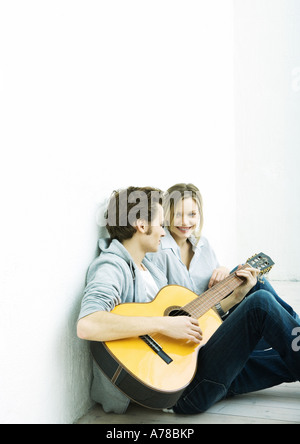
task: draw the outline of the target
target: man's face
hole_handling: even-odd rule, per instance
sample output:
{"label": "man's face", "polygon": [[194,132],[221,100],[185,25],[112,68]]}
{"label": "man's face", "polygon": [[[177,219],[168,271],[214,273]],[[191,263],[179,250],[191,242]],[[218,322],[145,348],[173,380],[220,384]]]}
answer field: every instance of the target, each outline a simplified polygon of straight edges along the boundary
{"label": "man's face", "polygon": [[164,214],[162,206],[158,204],[157,214],[156,215],[148,229],[145,239],[144,238],[146,250],[148,252],[157,252],[159,248],[161,238],[165,236],[165,231],[163,227],[164,221]]}

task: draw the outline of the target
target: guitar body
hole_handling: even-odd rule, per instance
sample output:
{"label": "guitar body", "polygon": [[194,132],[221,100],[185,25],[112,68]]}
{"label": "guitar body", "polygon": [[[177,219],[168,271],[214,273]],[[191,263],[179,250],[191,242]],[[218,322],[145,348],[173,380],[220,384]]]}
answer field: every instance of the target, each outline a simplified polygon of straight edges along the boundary
{"label": "guitar body", "polygon": [[[147,407],[154,408],[160,408],[169,407],[175,404],[185,388],[193,379],[197,366],[197,358],[199,349],[205,344],[222,323],[221,318],[211,309],[198,319],[203,333],[203,339],[200,345],[184,341],[176,340],[160,334],[152,335],[152,339],[158,344],[171,361],[168,363],[157,353],[140,337],[111,341],[104,343],[95,342],[91,345],[93,355],[98,365],[110,380],[128,396],[135,401]],[[119,305],[111,312],[119,315],[145,317],[152,316],[167,316],[194,300],[197,295],[193,292],[183,287],[172,285],[163,288],[152,302],[146,303],[131,303]]]}

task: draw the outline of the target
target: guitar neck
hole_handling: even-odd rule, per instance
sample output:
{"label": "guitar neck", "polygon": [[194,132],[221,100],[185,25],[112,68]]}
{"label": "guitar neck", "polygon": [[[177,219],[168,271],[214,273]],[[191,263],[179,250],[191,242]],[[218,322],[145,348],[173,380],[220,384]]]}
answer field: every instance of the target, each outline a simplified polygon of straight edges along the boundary
{"label": "guitar neck", "polygon": [[[210,289],[205,292],[183,307],[182,306],[182,310],[186,311],[193,317],[197,319],[200,317],[219,302],[227,296],[242,284],[244,280],[240,278],[234,273],[231,273],[227,278],[220,282]],[[247,268],[248,265],[245,265],[241,268]]]}

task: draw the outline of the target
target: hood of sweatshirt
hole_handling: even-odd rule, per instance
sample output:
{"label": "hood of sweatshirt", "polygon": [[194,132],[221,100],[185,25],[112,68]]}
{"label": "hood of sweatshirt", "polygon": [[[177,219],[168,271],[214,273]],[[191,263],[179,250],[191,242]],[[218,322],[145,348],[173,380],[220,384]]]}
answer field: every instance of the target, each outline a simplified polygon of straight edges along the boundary
{"label": "hood of sweatshirt", "polygon": [[100,252],[101,253],[109,253],[114,254],[120,257],[128,262],[132,262],[132,259],[129,253],[125,248],[119,241],[115,239],[111,240],[110,238],[100,238],[98,244]]}
{"label": "hood of sweatshirt", "polygon": [[[109,255],[105,257],[115,261],[111,255],[117,256],[125,261],[128,265],[130,269],[133,279],[135,279],[138,268],[130,254],[126,249],[119,241],[115,239],[111,240],[110,238],[101,238],[98,243],[100,254],[99,258],[104,259],[104,255]],[[167,279],[165,275],[145,256],[143,263],[150,272],[156,281],[160,283],[160,287],[167,284]]]}

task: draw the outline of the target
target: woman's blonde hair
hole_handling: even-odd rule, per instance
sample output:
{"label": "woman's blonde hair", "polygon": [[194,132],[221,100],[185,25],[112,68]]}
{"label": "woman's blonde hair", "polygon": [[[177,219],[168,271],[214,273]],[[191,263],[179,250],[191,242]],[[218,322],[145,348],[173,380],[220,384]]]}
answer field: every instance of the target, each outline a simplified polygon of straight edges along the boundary
{"label": "woman's blonde hair", "polygon": [[174,226],[174,209],[177,204],[181,200],[188,198],[192,198],[196,203],[198,207],[200,216],[200,223],[197,227],[194,234],[198,242],[200,240],[204,221],[203,216],[203,202],[201,194],[198,188],[194,185],[190,183],[186,184],[184,183],[179,183],[169,188],[164,194],[163,199],[163,203],[165,218],[165,224],[171,231]]}

